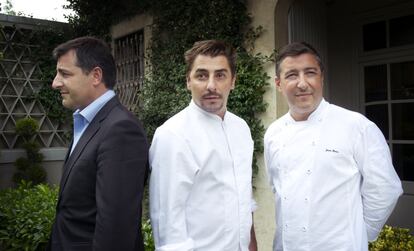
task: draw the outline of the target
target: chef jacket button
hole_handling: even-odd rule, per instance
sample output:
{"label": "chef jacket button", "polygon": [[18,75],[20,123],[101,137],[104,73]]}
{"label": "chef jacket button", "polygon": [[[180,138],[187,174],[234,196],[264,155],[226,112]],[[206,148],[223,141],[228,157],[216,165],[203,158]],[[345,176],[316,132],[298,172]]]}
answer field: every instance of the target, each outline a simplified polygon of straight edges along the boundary
{"label": "chef jacket button", "polygon": [[309,176],[312,172],[309,168],[306,172]]}
{"label": "chef jacket button", "polygon": [[307,231],[307,228],[306,227],[302,227],[302,231],[305,232]]}

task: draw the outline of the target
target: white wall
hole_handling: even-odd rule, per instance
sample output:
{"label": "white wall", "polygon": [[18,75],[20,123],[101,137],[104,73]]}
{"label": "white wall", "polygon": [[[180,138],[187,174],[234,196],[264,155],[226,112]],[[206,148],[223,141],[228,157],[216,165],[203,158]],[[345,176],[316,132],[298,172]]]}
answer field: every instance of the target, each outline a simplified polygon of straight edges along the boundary
{"label": "white wall", "polygon": [[[256,236],[258,243],[258,247],[260,251],[270,251],[272,247],[275,225],[274,197],[269,185],[266,171],[263,159],[262,155],[259,160],[259,171],[254,180],[254,195],[259,209],[255,212],[254,217]],[[252,13],[252,23],[253,27],[262,26],[264,30],[263,34],[256,40],[254,52],[266,55],[271,55],[275,49],[275,9],[277,1],[273,0],[247,0],[248,13]],[[280,100],[280,96],[277,92],[274,82],[275,72],[274,67],[274,63],[269,63],[265,66],[265,70],[270,77],[269,81],[269,85],[264,96],[264,100],[268,104],[266,112],[260,116],[266,129],[276,118],[278,113],[285,113],[287,110],[287,106],[284,101]]]}

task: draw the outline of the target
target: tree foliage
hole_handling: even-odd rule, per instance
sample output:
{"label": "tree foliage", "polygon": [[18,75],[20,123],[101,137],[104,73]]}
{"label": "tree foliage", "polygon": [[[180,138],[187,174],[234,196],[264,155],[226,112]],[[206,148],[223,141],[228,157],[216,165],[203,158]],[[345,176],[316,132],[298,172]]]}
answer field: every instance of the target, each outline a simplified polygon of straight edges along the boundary
{"label": "tree foliage", "polygon": [[111,25],[131,16],[135,15],[145,9],[145,7],[150,0],[123,0],[119,1],[105,0],[67,0],[68,4],[64,7],[73,10],[76,14],[68,17],[69,22],[74,29],[78,37],[79,36],[92,35],[110,41],[110,29]]}

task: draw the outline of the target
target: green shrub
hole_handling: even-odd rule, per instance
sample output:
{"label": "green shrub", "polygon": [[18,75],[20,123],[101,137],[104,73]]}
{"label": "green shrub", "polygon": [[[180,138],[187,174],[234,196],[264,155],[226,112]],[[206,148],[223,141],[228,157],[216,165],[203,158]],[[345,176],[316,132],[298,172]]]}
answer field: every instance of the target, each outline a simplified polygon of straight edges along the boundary
{"label": "green shrub", "polygon": [[33,250],[44,250],[49,237],[55,213],[55,208],[57,200],[58,188],[41,184],[33,186],[29,183],[23,182],[15,189],[8,189],[0,192],[0,250],[24,250],[28,251]]}
{"label": "green shrub", "polygon": [[153,251],[155,250],[155,246],[153,238],[152,230],[150,222],[150,220],[146,219],[148,220],[143,220],[142,225],[142,233],[144,242],[145,250],[146,251]]}
{"label": "green shrub", "polygon": [[16,121],[16,123],[15,130],[18,135],[23,137],[25,141],[29,141],[32,136],[36,134],[39,129],[39,125],[38,125],[37,121],[31,118],[26,118]]}
{"label": "green shrub", "polygon": [[403,228],[393,227],[385,225],[378,238],[376,241],[369,244],[369,250],[372,251],[414,251],[414,236],[410,234],[410,230]]}
{"label": "green shrub", "polygon": [[40,152],[40,146],[35,142],[33,138],[39,130],[39,126],[37,121],[31,118],[26,118],[16,121],[16,132],[19,136],[23,138],[24,142],[22,146],[26,151],[26,157],[22,157],[17,159],[14,164],[16,166],[17,170],[13,177],[13,181],[17,184],[23,180],[31,183],[35,185],[44,182],[46,179],[46,173],[41,164],[43,160],[44,156]]}
{"label": "green shrub", "polygon": [[[50,187],[44,184],[34,186],[30,183],[22,181],[17,188],[13,189],[12,188],[0,191],[0,250],[17,251],[23,250],[30,251],[45,250],[50,234],[55,215],[55,211],[58,195],[58,187]],[[142,220],[142,231],[145,249],[147,251],[151,251],[155,250],[150,222],[149,220]]]}

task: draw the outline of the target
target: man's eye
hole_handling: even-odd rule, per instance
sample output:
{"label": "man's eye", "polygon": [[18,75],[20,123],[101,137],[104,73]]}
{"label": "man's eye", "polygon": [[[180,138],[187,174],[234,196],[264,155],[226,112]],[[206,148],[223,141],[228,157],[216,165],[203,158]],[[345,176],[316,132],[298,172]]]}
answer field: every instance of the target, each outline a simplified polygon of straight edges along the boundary
{"label": "man's eye", "polygon": [[215,76],[220,79],[225,78],[226,75],[222,73],[219,73]]}
{"label": "man's eye", "polygon": [[296,74],[295,74],[291,73],[293,74],[288,74],[284,77],[287,79],[293,79],[298,75]]}
{"label": "man's eye", "polygon": [[207,75],[205,74],[198,74],[194,77],[196,77],[196,79],[203,80],[207,79]]}
{"label": "man's eye", "polygon": [[309,71],[305,73],[307,74],[305,75],[313,76],[317,74],[317,72],[315,71]]}

